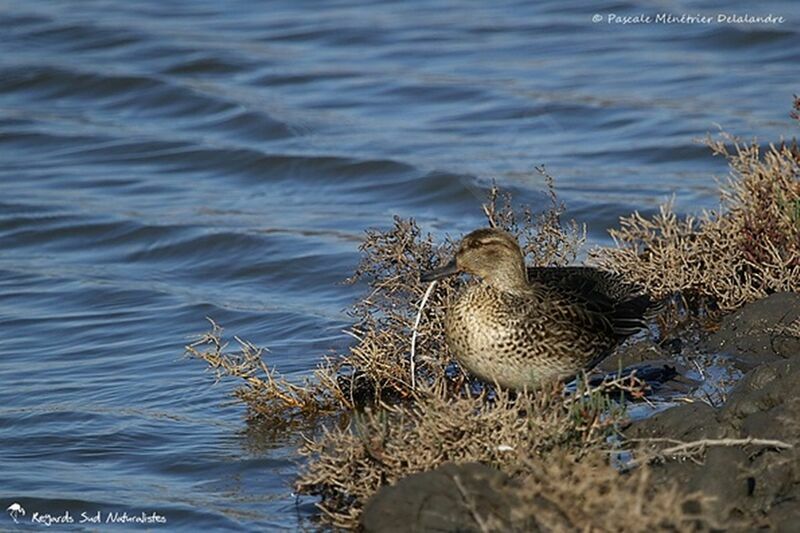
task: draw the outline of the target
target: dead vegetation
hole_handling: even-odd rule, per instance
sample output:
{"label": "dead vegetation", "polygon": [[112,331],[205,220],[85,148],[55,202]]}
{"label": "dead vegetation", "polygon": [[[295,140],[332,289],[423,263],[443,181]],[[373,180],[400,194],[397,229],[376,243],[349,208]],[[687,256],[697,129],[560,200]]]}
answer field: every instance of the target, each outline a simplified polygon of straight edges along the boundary
{"label": "dead vegetation", "polygon": [[675,439],[665,438],[629,439],[629,442],[640,442],[651,448],[649,449],[643,448],[639,450],[639,457],[627,463],[630,467],[655,461],[664,461],[668,459],[689,460],[700,464],[706,451],[710,448],[717,447],[757,447],[779,450],[793,449],[793,444],[775,439],[763,439],[748,437],[742,438],[703,439],[688,442],[683,442]]}
{"label": "dead vegetation", "polygon": [[573,220],[566,222],[561,219],[567,207],[556,195],[554,179],[543,166],[534,169],[544,180],[550,207],[539,212],[532,211],[529,206],[520,206],[515,210],[510,193],[502,193],[495,185],[490,189],[487,203],[482,206],[489,226],[503,228],[518,236],[527,263],[534,266],[564,266],[574,263],[586,239],[586,227]]}
{"label": "dead vegetation", "polygon": [[[317,437],[306,440],[301,451],[308,459],[297,483],[299,492],[318,496],[323,519],[334,527],[356,527],[365,501],[382,486],[448,461],[488,463],[524,481],[523,496],[529,504],[519,513],[537,512],[540,525],[553,530],[622,530],[622,524],[640,524],[629,530],[691,530],[711,527],[702,514],[702,499],[687,495],[670,486],[650,487],[646,467],[624,475],[596,457],[624,418],[623,410],[596,387],[565,398],[561,388],[514,395],[477,386],[453,363],[444,342],[443,305],[464,282],[455,277],[438,283],[423,310],[419,311],[426,287],[418,281],[420,273],[441,265],[455,250],[452,239],[438,245],[411,220],[397,218],[387,231],[369,230],[361,247],[363,258],[352,279],[366,284],[367,292],[352,308],[354,344],[346,355],[324,361],[309,382],[295,385],[280,377],[262,361],[260,349],[236,338],[240,348],[230,354],[217,326],[186,348],[190,355],[204,360],[219,378],[232,377],[241,381],[234,394],[248,406],[250,417],[281,426],[296,420],[345,414],[345,424],[324,424]],[[618,247],[593,251],[593,262],[647,288],[655,296],[683,295],[688,301],[727,310],[777,290],[800,290],[800,190],[797,153],[785,145],[768,147],[709,141],[714,152],[729,158],[733,175],[722,187],[724,211],[679,219],[669,204],[649,220],[635,212],[612,233]],[[550,177],[540,168],[549,186],[551,205],[543,214],[513,207],[510,196],[493,187],[484,210],[488,225],[504,228],[519,236],[529,265],[565,265],[574,261],[585,238],[585,229],[574,222],[563,224],[564,206],[556,198]],[[536,504],[548,501],[545,511]],[[413,337],[415,359],[410,358]]]}
{"label": "dead vegetation", "polygon": [[239,380],[239,385],[232,394],[247,406],[249,419],[263,421],[279,427],[288,426],[299,419],[305,420],[340,411],[346,400],[335,397],[339,389],[330,386],[328,380],[332,378],[331,372],[335,372],[335,363],[329,362],[317,371],[315,380],[307,380],[302,384],[293,384],[277,374],[276,370],[269,368],[262,357],[266,350],[234,336],[239,350],[229,350],[229,343],[223,339],[221,326],[208,317],[212,328],[185,348],[188,356],[204,360],[210,371],[214,372],[216,382],[229,377]]}
{"label": "dead vegetation", "polygon": [[747,144],[730,136],[706,140],[713,153],[728,158],[732,175],[720,184],[722,209],[718,212],[707,212],[698,217],[691,216],[679,217],[669,202],[654,216],[648,219],[637,212],[620,220],[620,228],[610,232],[618,246],[594,250],[591,256],[597,265],[620,273],[645,287],[657,298],[680,294],[693,304],[728,311],[775,292],[800,290],[800,161],[796,144],[769,145],[765,148],[756,143]]}
{"label": "dead vegetation", "polygon": [[322,496],[322,510],[334,526],[351,528],[357,521],[366,500],[384,484],[391,484],[406,475],[427,470],[444,462],[479,462],[495,466],[514,475],[528,471],[526,460],[546,456],[555,450],[569,450],[577,456],[602,445],[623,418],[620,410],[613,407],[607,397],[601,394],[580,395],[564,400],[559,386],[536,393],[510,393],[498,391],[490,397],[487,390],[478,395],[451,396],[437,395],[422,397],[412,404],[383,405],[381,409],[371,409],[353,416],[350,427],[330,430],[317,440],[308,440],[302,452],[312,457],[298,483],[299,491]]}
{"label": "dead vegetation", "polygon": [[[456,278],[438,283],[420,317],[419,304],[427,287],[419,282],[420,273],[447,261],[455,248],[451,240],[437,247],[429,236],[424,236],[414,221],[396,218],[389,231],[368,231],[361,249],[364,257],[351,281],[363,280],[369,292],[350,310],[355,322],[349,333],[356,341],[348,353],[335,361],[329,359],[317,369],[315,379],[299,386],[275,374],[261,359],[261,350],[235,337],[240,349],[229,352],[220,328],[212,322],[212,330],[187,347],[189,354],[205,361],[218,377],[239,378],[241,385],[234,394],[248,406],[251,419],[287,425],[296,419],[352,412],[346,427],[329,424],[315,440],[307,440],[301,452],[310,458],[297,484],[300,492],[321,496],[320,508],[330,524],[349,528],[356,524],[364,502],[381,486],[411,473],[427,470],[445,460],[479,461],[517,472],[525,471],[522,458],[567,448],[577,454],[601,444],[622,418],[622,411],[604,394],[610,387],[639,394],[636,382],[604,383],[591,389],[585,385],[569,399],[563,398],[561,385],[548,392],[510,394],[477,386],[451,359],[444,341],[443,312],[445,302],[463,282]],[[575,260],[586,233],[577,223],[561,224],[564,207],[555,197],[551,178],[541,169],[550,190],[551,209],[538,214],[525,207],[515,210],[509,196],[492,187],[484,211],[489,225],[502,227],[518,235],[530,265],[565,265]],[[414,329],[416,358],[413,375],[409,351]]]}
{"label": "dead vegetation", "polygon": [[526,460],[527,471],[521,480],[521,488],[513,495],[521,500],[515,511],[515,522],[526,524],[525,530],[533,530],[532,524],[540,531],[615,531],[638,532],[665,531],[707,531],[720,527],[704,513],[707,497],[700,494],[688,494],[675,484],[657,485],[650,482],[650,469],[645,466],[627,474],[622,474],[609,464],[605,456],[596,453],[579,461],[569,454],[554,454],[545,461]]}

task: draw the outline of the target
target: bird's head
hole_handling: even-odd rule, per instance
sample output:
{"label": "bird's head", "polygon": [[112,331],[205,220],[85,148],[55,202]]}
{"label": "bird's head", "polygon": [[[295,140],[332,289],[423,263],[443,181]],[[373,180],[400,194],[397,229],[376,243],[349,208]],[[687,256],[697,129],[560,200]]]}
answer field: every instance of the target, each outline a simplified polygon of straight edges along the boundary
{"label": "bird's head", "polygon": [[505,231],[493,228],[486,228],[473,231],[463,238],[452,260],[444,266],[421,275],[421,281],[431,281],[459,273],[465,273],[480,277],[487,283],[497,289],[511,291],[522,288],[527,287],[527,275],[522,252],[516,240],[512,235]]}

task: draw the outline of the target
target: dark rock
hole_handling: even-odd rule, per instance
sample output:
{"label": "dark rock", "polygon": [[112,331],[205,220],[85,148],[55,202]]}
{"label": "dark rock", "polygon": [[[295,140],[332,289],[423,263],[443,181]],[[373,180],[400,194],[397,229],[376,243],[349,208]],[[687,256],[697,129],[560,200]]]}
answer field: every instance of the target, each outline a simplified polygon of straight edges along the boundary
{"label": "dark rock", "polygon": [[[738,479],[738,471],[733,461],[744,461],[746,457],[741,450],[721,450],[715,449],[708,452],[705,463],[702,467],[692,462],[684,461],[670,461],[652,466],[652,483],[656,485],[676,484],[686,493],[699,492],[704,495],[711,495],[715,499],[707,504],[708,509],[718,520],[729,512],[727,505],[733,499],[747,494],[747,481]],[[718,439],[730,436],[733,430],[718,420],[718,411],[707,403],[696,402],[672,408],[632,425],[626,432],[626,439],[645,439],[645,450],[653,447],[646,444],[646,439],[658,439],[667,438],[685,442],[689,442],[704,439]],[[665,445],[656,443],[656,447],[661,448]]]}
{"label": "dark rock", "polygon": [[[632,425],[626,433],[629,438],[668,438],[688,442],[702,439],[745,438],[777,440],[796,445],[800,442],[800,363],[800,340],[785,328],[800,317],[800,294],[780,293],[747,305],[724,319],[719,330],[703,343],[706,350],[727,352],[739,360],[742,367],[751,369],[731,392],[724,406],[719,409],[700,403],[679,406]],[[721,524],[728,520],[746,519],[746,524],[760,522],[777,530],[797,531],[800,518],[797,503],[800,499],[800,464],[796,450],[781,450],[752,445],[709,447],[702,463],[675,460],[653,465],[653,483],[676,482],[688,492],[697,491],[711,498],[709,509]]]}
{"label": "dark rock", "polygon": [[800,524],[800,506],[798,506],[798,495],[791,500],[782,502],[771,509],[770,514],[770,524],[777,533],[796,533]]}
{"label": "dark rock", "polygon": [[485,525],[490,524],[492,530],[509,530],[516,529],[512,524],[511,511],[514,504],[518,504],[505,488],[513,483],[507,475],[495,469],[478,463],[457,464],[447,463],[434,470],[411,475],[399,481],[393,486],[382,487],[367,503],[360,522],[366,532],[447,531],[467,532],[483,530],[479,520]]}
{"label": "dark rock", "polygon": [[722,438],[726,436],[726,428],[717,420],[717,410],[705,403],[697,402],[668,409],[633,425],[626,433],[626,438],[637,439],[659,438],[666,437],[686,441],[696,440],[706,438]]}
{"label": "dark rock", "polygon": [[[746,375],[733,390],[726,404],[721,411],[721,417],[737,427],[741,427],[751,435],[769,439],[768,435],[784,434],[784,426],[777,417],[785,408],[791,406],[796,410],[798,394],[800,390],[800,358],[788,360],[780,360],[760,366]],[[795,418],[796,422],[800,423],[800,418]],[[785,414],[780,420],[785,420]]]}
{"label": "dark rock", "polygon": [[685,342],[679,337],[673,337],[675,338],[666,339],[660,343],[660,347],[661,347],[665,350],[672,355],[678,355],[682,354]]}
{"label": "dark rock", "polygon": [[632,366],[647,362],[654,364],[661,362],[667,362],[672,365],[676,363],[668,351],[649,339],[646,339],[641,341],[621,346],[615,353],[608,357],[599,364],[597,370],[612,372]]}
{"label": "dark rock", "polygon": [[[688,468],[690,472],[689,477],[684,487],[687,492],[699,492],[706,495],[712,495],[714,499],[708,504],[707,508],[717,519],[721,521],[742,511],[741,502],[747,499],[750,493],[750,485],[748,473],[732,465],[742,465],[747,464],[748,454],[740,448],[733,448],[720,447],[708,449],[702,468]],[[683,465],[688,467],[689,463]]]}
{"label": "dark rock", "polygon": [[[688,461],[669,460],[653,466],[653,483],[676,482],[688,492],[697,491],[712,498],[709,508],[719,522],[744,519],[749,523],[760,521],[772,528],[783,531],[796,531],[800,523],[797,503],[800,499],[800,463],[796,449],[782,450],[758,445],[709,447],[701,464]],[[733,390],[724,406],[717,410],[706,404],[696,403],[679,406],[632,425],[625,434],[630,438],[668,438],[688,442],[702,439],[745,438],[777,440],[797,446],[800,441],[800,358],[782,359],[776,354],[773,362],[763,364],[746,375]]]}
{"label": "dark rock", "polygon": [[746,305],[722,320],[719,330],[708,338],[703,344],[704,349],[714,352],[726,352],[736,357],[743,365],[745,369],[782,358],[791,358],[800,355],[800,339],[784,330],[795,320],[800,320],[800,294],[791,292],[773,294],[763,299]]}

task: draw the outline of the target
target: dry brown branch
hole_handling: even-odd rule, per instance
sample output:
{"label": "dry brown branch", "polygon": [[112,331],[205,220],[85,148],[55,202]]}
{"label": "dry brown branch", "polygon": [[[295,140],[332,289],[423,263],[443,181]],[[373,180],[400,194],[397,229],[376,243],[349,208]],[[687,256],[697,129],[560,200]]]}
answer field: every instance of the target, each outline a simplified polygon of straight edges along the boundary
{"label": "dry brown branch", "polygon": [[632,281],[641,284],[658,298],[680,293],[697,307],[711,305],[722,310],[731,310],[776,291],[800,291],[800,171],[796,146],[787,144],[771,145],[764,149],[756,143],[748,144],[724,134],[720,139],[707,139],[706,143],[714,153],[727,158],[731,169],[730,177],[720,185],[722,208],[720,212],[707,212],[698,217],[689,215],[681,219],[676,215],[670,202],[662,206],[657,214],[647,219],[638,213],[620,219],[620,228],[610,231],[617,247],[597,249],[591,252],[592,260],[602,267],[620,272]]}
{"label": "dry brown branch", "polygon": [[447,461],[459,463],[475,461],[497,466],[510,473],[523,473],[527,468],[521,459],[547,455],[559,450],[570,450],[576,458],[600,445],[619,427],[625,413],[612,407],[612,402],[598,390],[564,399],[561,384],[535,392],[519,392],[515,395],[499,390],[489,400],[486,391],[478,396],[446,397],[435,394],[418,398],[415,403],[393,405],[359,414],[350,427],[326,431],[320,438],[306,443],[302,453],[312,457],[298,483],[298,491],[322,496],[321,505],[338,527],[352,527],[353,509],[359,510],[368,497],[382,485],[393,483],[405,475],[426,470]]}
{"label": "dry brown branch", "polygon": [[521,477],[520,488],[514,487],[514,497],[520,499],[521,503],[514,513],[520,531],[629,531],[636,532],[665,531],[706,531],[719,525],[702,512],[708,499],[699,494],[688,494],[674,484],[650,483],[650,471],[647,465],[628,474],[621,474],[607,463],[604,457],[596,454],[579,460],[567,453],[554,453],[546,461],[526,459],[526,474]]}
{"label": "dry brown branch", "polygon": [[199,336],[196,340],[185,347],[187,354],[192,357],[204,360],[215,375],[215,382],[227,378],[234,378],[240,380],[241,385],[234,391],[234,395],[248,406],[249,417],[253,419],[266,418],[278,424],[289,424],[298,418],[307,418],[335,412],[339,407],[335,396],[330,388],[308,382],[301,385],[291,383],[276,374],[275,370],[268,368],[262,357],[265,350],[234,336],[240,350],[232,352],[228,350],[228,343],[223,341],[222,328],[208,317],[212,330]]}
{"label": "dry brown branch", "polygon": [[[636,376],[636,369],[631,372],[624,374],[620,373],[608,375],[599,383],[578,391],[578,395],[582,397],[589,397],[593,395],[620,393],[626,393],[632,398],[644,400],[649,389],[648,385],[644,380],[640,379]],[[588,377],[584,376],[582,383],[588,382]]]}
{"label": "dry brown branch", "polygon": [[652,462],[657,460],[674,459],[683,459],[698,460],[709,447],[735,447],[756,446],[784,450],[794,448],[793,444],[774,439],[764,439],[748,437],[742,438],[702,439],[689,442],[683,442],[678,440],[665,438],[630,439],[629,442],[638,442],[646,444],[665,443],[674,445],[661,449],[648,451],[642,458],[634,459],[627,465],[631,467]]}
{"label": "dry brown branch", "polygon": [[461,496],[462,500],[469,510],[471,515],[479,527],[482,533],[490,533],[490,529],[478,512],[474,500],[465,489],[458,475],[454,475],[452,479]]}
{"label": "dry brown branch", "polygon": [[562,266],[570,264],[575,261],[586,239],[586,227],[573,220],[566,224],[561,221],[566,209],[564,203],[558,200],[553,178],[543,166],[534,168],[545,180],[547,196],[550,204],[548,208],[537,213],[533,211],[527,206],[514,207],[510,193],[502,193],[495,184],[490,190],[487,201],[482,207],[488,223],[492,227],[500,227],[518,236],[524,253],[529,263],[538,266]]}
{"label": "dry brown branch", "polygon": [[768,331],[776,335],[784,335],[797,338],[800,338],[800,318],[798,318],[789,323],[777,326],[778,327],[769,328]]}
{"label": "dry brown branch", "polygon": [[[187,347],[188,354],[204,360],[219,379],[230,376],[242,383],[234,394],[248,406],[252,418],[268,417],[289,421],[322,413],[341,413],[363,408],[350,419],[350,427],[327,427],[303,447],[310,460],[297,483],[300,491],[321,495],[320,508],[327,522],[342,527],[354,526],[364,501],[384,484],[409,473],[429,469],[449,458],[455,461],[473,459],[505,466],[509,471],[519,468],[517,454],[503,450],[527,450],[539,454],[564,446],[581,451],[603,440],[619,420],[606,415],[610,402],[590,393],[565,400],[559,386],[535,397],[528,392],[513,400],[504,392],[492,396],[487,389],[474,386],[452,361],[444,339],[444,310],[448,301],[465,281],[455,277],[426,287],[419,282],[419,273],[437,267],[452,256],[454,243],[448,240],[437,246],[413,221],[395,218],[393,227],[385,231],[369,230],[361,247],[364,257],[353,277],[367,284],[366,295],[350,310],[355,323],[347,332],[355,341],[348,353],[320,365],[313,382],[293,384],[280,377],[260,359],[266,352],[240,339],[238,351],[229,353],[218,325]],[[515,211],[510,198],[494,187],[485,209],[489,222],[517,234],[531,264],[563,265],[575,259],[585,236],[575,222],[562,226],[563,205],[557,201],[550,177],[546,176],[551,204],[542,214],[524,207]]]}

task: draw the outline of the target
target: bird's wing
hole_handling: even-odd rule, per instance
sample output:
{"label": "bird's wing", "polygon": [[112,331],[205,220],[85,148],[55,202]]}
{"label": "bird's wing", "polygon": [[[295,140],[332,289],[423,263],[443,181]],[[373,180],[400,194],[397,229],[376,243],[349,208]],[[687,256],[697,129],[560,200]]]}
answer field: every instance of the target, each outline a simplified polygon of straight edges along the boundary
{"label": "bird's wing", "polygon": [[568,267],[528,267],[529,280],[545,286],[565,299],[585,308],[588,312],[600,314],[609,321],[616,335],[623,338],[635,333],[644,327],[654,307],[652,300],[641,288],[626,281],[619,275],[591,267],[572,266]]}

